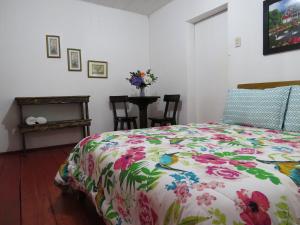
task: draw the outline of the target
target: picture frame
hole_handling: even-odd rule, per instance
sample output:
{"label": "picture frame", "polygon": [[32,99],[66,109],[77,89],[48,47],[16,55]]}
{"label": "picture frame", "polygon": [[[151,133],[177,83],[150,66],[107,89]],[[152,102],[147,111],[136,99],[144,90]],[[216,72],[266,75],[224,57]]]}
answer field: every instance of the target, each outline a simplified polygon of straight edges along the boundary
{"label": "picture frame", "polygon": [[55,35],[46,35],[46,42],[47,54],[47,58],[61,58],[60,40],[60,37]]}
{"label": "picture frame", "polygon": [[263,54],[266,55],[289,51],[293,50],[300,49],[300,0],[266,0],[263,4]]}
{"label": "picture frame", "polygon": [[106,61],[102,61],[88,60],[88,78],[108,78],[108,63]]}
{"label": "picture frame", "polygon": [[79,49],[69,48],[67,49],[68,67],[68,71],[73,71],[78,72],[82,71],[81,51],[80,49]]}

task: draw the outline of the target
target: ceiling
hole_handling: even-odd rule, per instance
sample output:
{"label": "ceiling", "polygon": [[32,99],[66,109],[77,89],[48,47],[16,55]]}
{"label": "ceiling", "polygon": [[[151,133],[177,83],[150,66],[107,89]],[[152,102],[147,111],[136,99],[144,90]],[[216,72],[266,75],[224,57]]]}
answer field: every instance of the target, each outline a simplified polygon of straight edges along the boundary
{"label": "ceiling", "polygon": [[151,14],[160,8],[164,6],[174,0],[81,0],[84,1],[90,2],[110,7],[119,9],[133,12],[145,15],[149,15]]}

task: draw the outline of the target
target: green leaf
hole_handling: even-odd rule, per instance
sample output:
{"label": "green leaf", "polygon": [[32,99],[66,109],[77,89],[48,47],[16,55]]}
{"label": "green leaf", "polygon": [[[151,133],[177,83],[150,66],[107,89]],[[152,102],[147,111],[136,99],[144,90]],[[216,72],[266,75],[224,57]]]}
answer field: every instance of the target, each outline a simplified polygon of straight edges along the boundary
{"label": "green leaf", "polygon": [[147,177],[143,175],[135,175],[135,178],[136,182],[141,183],[147,179]]}
{"label": "green leaf", "polygon": [[101,144],[93,140],[89,141],[83,148],[83,152],[87,153],[90,152],[95,151],[95,149]]}
{"label": "green leaf", "polygon": [[279,218],[283,219],[287,219],[288,217],[288,213],[285,211],[277,211],[276,214]]}
{"label": "green leaf", "polygon": [[113,175],[113,171],[111,170],[110,170],[107,175],[109,177],[111,177]]}
{"label": "green leaf", "polygon": [[274,176],[270,176],[269,178],[273,184],[277,185],[281,183],[280,179]]}
{"label": "green leaf", "polygon": [[159,139],[148,139],[147,141],[151,144],[153,144],[158,145],[162,143]]}
{"label": "green leaf", "polygon": [[174,205],[173,210],[174,210],[173,217],[175,223],[177,224],[180,218],[181,210],[180,204],[178,203]]}
{"label": "green leaf", "polygon": [[98,165],[102,163],[109,155],[107,155],[109,154],[105,155],[100,158],[98,158],[97,163]]}
{"label": "green leaf", "polygon": [[105,216],[109,219],[113,219],[117,217],[118,217],[118,213],[116,212],[112,212],[107,215]]}
{"label": "green leaf", "polygon": [[121,171],[119,179],[120,181],[120,185],[122,185],[129,172],[128,170],[124,171],[125,170]]}
{"label": "green leaf", "polygon": [[176,204],[180,204],[176,201],[174,201],[169,207],[165,215],[164,221],[163,224],[166,225],[173,225],[173,218],[174,208]]}
{"label": "green leaf", "polygon": [[262,174],[258,174],[257,173],[256,178],[263,180],[269,179],[268,178],[268,177]]}
{"label": "green leaf", "polygon": [[170,144],[179,144],[181,142],[185,140],[185,138],[174,138],[170,140]]}
{"label": "green leaf", "polygon": [[244,160],[245,161],[254,160],[257,158],[253,156],[248,156],[244,155],[246,156],[240,155],[242,156],[236,156],[230,159],[235,160],[239,160],[243,161]]}
{"label": "green leaf", "polygon": [[279,202],[279,203],[275,205],[280,209],[284,210],[288,210],[289,209],[287,204],[283,202]]}
{"label": "green leaf", "polygon": [[143,173],[147,175],[151,175],[151,172],[148,168],[144,167],[140,170],[143,172]]}
{"label": "green leaf", "polygon": [[187,217],[180,221],[179,225],[196,225],[205,221],[209,219],[209,217],[194,216],[190,216],[188,217]]}
{"label": "green leaf", "polygon": [[144,184],[139,185],[137,189],[140,190],[146,190],[148,186],[148,184],[146,183],[142,183]]}
{"label": "green leaf", "polygon": [[88,191],[88,192],[92,192],[91,191],[94,187],[95,186],[95,182],[92,180],[91,180],[86,183],[86,187]]}
{"label": "green leaf", "polygon": [[242,166],[238,165],[240,166],[236,166],[236,167],[239,171],[243,171],[247,170],[247,167]]}
{"label": "green leaf", "polygon": [[233,221],[233,225],[245,225],[243,223],[239,222]]}
{"label": "green leaf", "polygon": [[220,157],[233,156],[237,155],[237,153],[233,152],[217,152],[219,153],[215,153],[213,154]]}

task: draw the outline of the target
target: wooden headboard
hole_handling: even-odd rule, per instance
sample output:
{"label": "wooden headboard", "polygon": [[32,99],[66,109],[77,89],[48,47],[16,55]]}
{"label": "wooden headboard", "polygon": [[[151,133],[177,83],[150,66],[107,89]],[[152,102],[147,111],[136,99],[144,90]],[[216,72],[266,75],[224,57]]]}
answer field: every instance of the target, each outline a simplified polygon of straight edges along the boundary
{"label": "wooden headboard", "polygon": [[240,84],[238,86],[239,89],[262,89],[273,88],[285,86],[298,85],[300,85],[300,80],[298,81],[290,81],[274,82],[258,83]]}

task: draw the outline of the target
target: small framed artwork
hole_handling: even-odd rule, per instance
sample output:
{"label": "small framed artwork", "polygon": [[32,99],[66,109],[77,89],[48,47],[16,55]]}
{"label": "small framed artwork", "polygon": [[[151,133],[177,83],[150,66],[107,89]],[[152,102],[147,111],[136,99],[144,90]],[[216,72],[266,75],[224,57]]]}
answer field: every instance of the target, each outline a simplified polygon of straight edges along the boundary
{"label": "small framed artwork", "polygon": [[46,35],[46,39],[47,55],[48,58],[61,58],[60,43],[60,38],[59,36],[51,35]]}
{"label": "small framed artwork", "polygon": [[264,23],[263,54],[265,55],[298,49],[300,49],[300,0],[265,0],[264,3]]}
{"label": "small framed artwork", "polygon": [[108,63],[104,61],[95,61],[89,60],[88,63],[88,77],[91,78],[108,78]]}
{"label": "small framed artwork", "polygon": [[79,49],[74,49],[68,48],[67,50],[68,66],[68,70],[71,71],[82,71],[81,54],[81,50]]}

